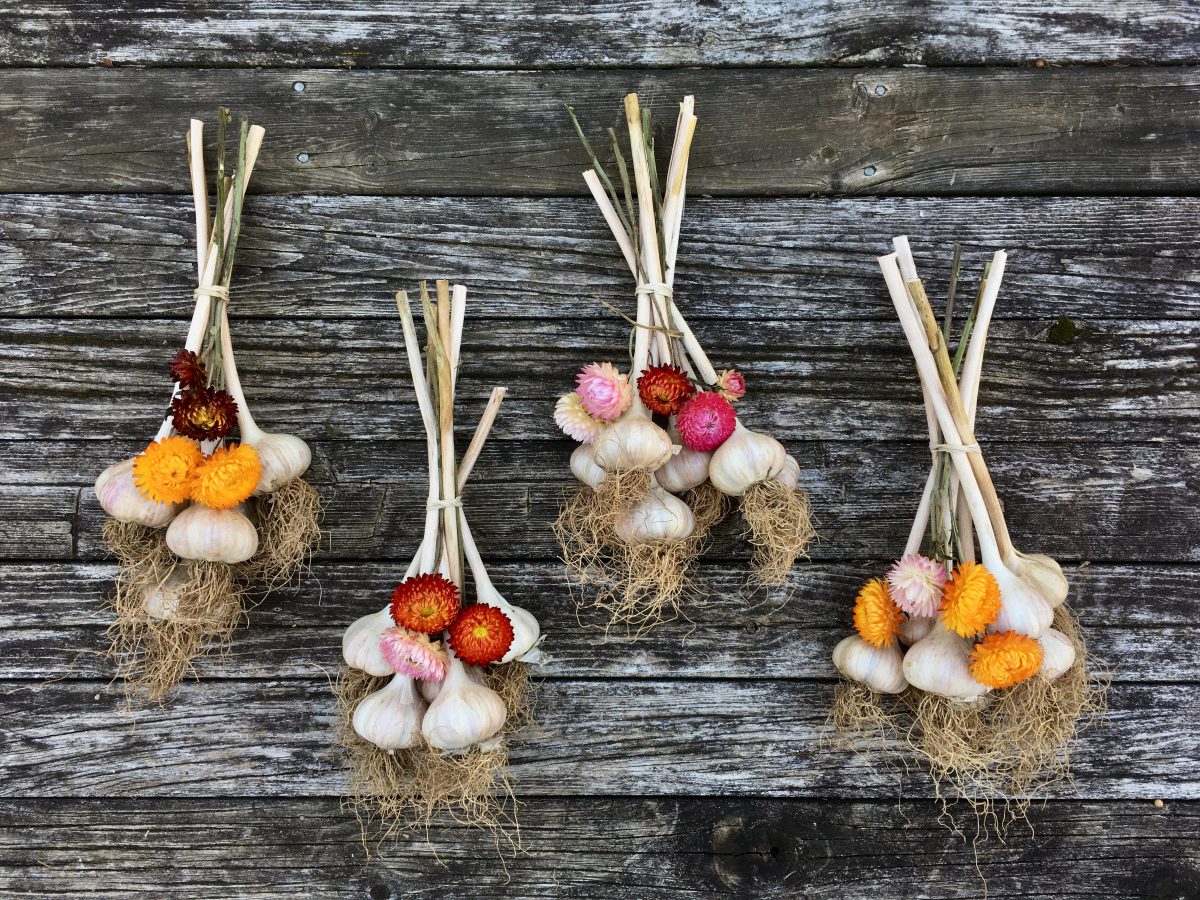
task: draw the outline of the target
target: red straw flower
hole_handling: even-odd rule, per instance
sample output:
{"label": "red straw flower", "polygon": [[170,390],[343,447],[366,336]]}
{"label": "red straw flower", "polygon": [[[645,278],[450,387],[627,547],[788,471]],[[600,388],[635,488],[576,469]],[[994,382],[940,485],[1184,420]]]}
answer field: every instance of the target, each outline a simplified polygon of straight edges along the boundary
{"label": "red straw flower", "polygon": [[647,368],[638,379],[638,390],[643,403],[653,412],[665,415],[672,415],[678,412],[685,401],[695,393],[695,388],[681,368],[670,365],[659,365]]}
{"label": "red straw flower", "polygon": [[207,381],[207,374],[203,364],[195,353],[186,349],[179,351],[170,363],[169,368],[171,378],[185,388],[194,388],[206,386]]}
{"label": "red straw flower", "polygon": [[483,666],[501,659],[508,651],[514,638],[514,631],[508,616],[498,608],[479,603],[465,609],[449,627],[449,642],[456,655],[467,665]]}
{"label": "red straw flower", "polygon": [[399,626],[425,634],[435,634],[444,630],[454,620],[460,609],[461,601],[459,590],[451,581],[439,573],[416,575],[400,583],[394,590],[390,609],[393,620]]}
{"label": "red straw flower", "polygon": [[225,437],[232,429],[236,422],[237,404],[228,392],[199,387],[179,394],[171,403],[172,424],[179,433],[196,440],[216,440]]}

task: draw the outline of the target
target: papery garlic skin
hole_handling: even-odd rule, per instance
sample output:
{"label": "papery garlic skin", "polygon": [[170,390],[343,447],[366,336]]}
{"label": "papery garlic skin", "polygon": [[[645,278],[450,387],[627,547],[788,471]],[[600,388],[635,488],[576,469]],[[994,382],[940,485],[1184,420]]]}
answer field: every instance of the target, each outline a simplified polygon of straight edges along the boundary
{"label": "papery garlic skin", "polygon": [[246,561],[254,555],[258,547],[258,534],[252,522],[238,508],[219,510],[193,503],[172,520],[167,530],[166,541],[168,548],[182,559],[232,564]]}
{"label": "papery garlic skin", "polygon": [[534,615],[524,608],[509,603],[495,588],[490,581],[484,582],[476,574],[476,598],[478,602],[501,610],[508,618],[513,629],[514,637],[507,652],[498,662],[502,664],[510,662],[521,657],[534,648],[540,637],[540,624]]}
{"label": "papery garlic skin", "polygon": [[589,444],[580,444],[572,453],[570,459],[570,468],[573,475],[582,483],[593,489],[597,489],[606,476],[606,471],[597,465],[594,458],[593,445]]}
{"label": "papery garlic skin", "polygon": [[465,666],[451,651],[450,667],[437,695],[424,715],[420,729],[430,746],[439,750],[462,750],[487,740],[499,732],[507,719],[507,707],[500,696],[482,683],[482,677],[472,677]]}
{"label": "papery garlic skin", "polygon": [[384,657],[380,648],[380,639],[384,631],[395,626],[389,607],[384,607],[381,611],[361,617],[352,623],[344,633],[342,641],[343,660],[349,667],[363,671],[372,676],[380,677],[393,674],[394,671]]}
{"label": "papery garlic skin", "polygon": [[302,476],[310,466],[312,458],[311,450],[303,440],[293,435],[288,434],[263,432],[252,444],[260,457],[261,475],[254,494],[272,493],[284,485]]}
{"label": "papery garlic skin", "polygon": [[969,670],[969,658],[972,648],[970,643],[937,623],[925,637],[913,644],[903,657],[903,673],[910,684],[918,689],[954,700],[972,701],[991,690],[974,679]]}
{"label": "papery garlic skin", "polygon": [[359,736],[382,749],[390,751],[409,748],[417,743],[421,723],[426,712],[426,705],[415,689],[413,679],[403,675],[395,675],[386,686],[362,699],[356,708],[352,720],[352,727]]}
{"label": "papery garlic skin", "polygon": [[95,482],[95,492],[98,501],[108,515],[120,521],[138,524],[151,528],[161,527],[168,524],[184,508],[185,504],[164,504],[149,500],[142,493],[134,481],[133,474],[134,459],[130,458],[111,465],[102,472]]}
{"label": "papery garlic skin", "polygon": [[427,703],[431,703],[435,700],[439,693],[443,682],[436,682],[421,680],[417,682],[418,690],[422,697]]}
{"label": "papery garlic skin", "polygon": [[680,450],[655,472],[655,478],[659,485],[669,492],[679,494],[695,488],[707,481],[710,461],[713,454],[694,450],[682,445]]}
{"label": "papery garlic skin", "polygon": [[999,585],[1001,593],[1001,607],[996,619],[988,626],[987,631],[991,633],[1006,631],[1014,631],[1036,638],[1049,628],[1053,620],[1053,609],[1048,600],[1015,575],[1002,564],[997,565],[989,564],[985,553],[985,564]]}
{"label": "papery garlic skin", "polygon": [[1059,564],[1052,558],[1044,554],[1025,554],[1015,550],[1012,556],[1005,560],[1011,571],[1037,593],[1046,599],[1053,609],[1063,604],[1069,594],[1069,584]]}
{"label": "papery garlic skin", "polygon": [[898,639],[903,646],[909,647],[929,634],[936,622],[935,617],[915,616],[907,616],[900,626],[898,632]]}
{"label": "papery garlic skin", "polygon": [[1076,657],[1076,652],[1074,644],[1066,635],[1054,628],[1048,628],[1038,639],[1043,649],[1043,663],[1038,675],[1052,681],[1066,673],[1074,664]]}
{"label": "papery garlic skin", "polygon": [[752,485],[774,477],[783,470],[787,462],[787,452],[781,443],[768,435],[752,431],[744,427],[739,420],[732,435],[714,451],[709,467],[709,479],[718,490],[730,496],[742,496]]}
{"label": "papery garlic skin", "polygon": [[832,655],[833,664],[846,678],[865,684],[878,693],[897,694],[909,687],[903,673],[901,653],[894,642],[880,649],[869,645],[856,634],[844,638],[835,648]]}
{"label": "papery garlic skin", "polygon": [[635,404],[634,408],[602,431],[593,444],[594,462],[606,472],[629,471],[639,469],[658,470],[675,452],[670,436]]}
{"label": "papery garlic skin", "polygon": [[797,490],[799,486],[800,466],[797,460],[793,456],[787,455],[783,468],[773,476],[774,480],[784,485],[792,490]]}
{"label": "papery garlic skin", "polygon": [[695,527],[695,517],[688,505],[663,489],[656,484],[652,484],[651,489],[645,498],[638,502],[616,526],[617,535],[627,543],[632,544],[682,541],[691,535]]}

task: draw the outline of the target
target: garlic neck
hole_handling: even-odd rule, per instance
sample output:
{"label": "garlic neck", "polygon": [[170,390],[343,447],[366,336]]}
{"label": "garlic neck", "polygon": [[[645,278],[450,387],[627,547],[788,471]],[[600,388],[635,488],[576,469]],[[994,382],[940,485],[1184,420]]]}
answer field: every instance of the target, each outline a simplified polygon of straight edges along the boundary
{"label": "garlic neck", "polygon": [[224,371],[226,391],[233,397],[237,407],[237,416],[242,442],[254,446],[262,440],[264,433],[255,423],[244,394],[237,369],[232,346],[227,309],[222,308],[222,321],[219,323],[221,343],[222,366]]}

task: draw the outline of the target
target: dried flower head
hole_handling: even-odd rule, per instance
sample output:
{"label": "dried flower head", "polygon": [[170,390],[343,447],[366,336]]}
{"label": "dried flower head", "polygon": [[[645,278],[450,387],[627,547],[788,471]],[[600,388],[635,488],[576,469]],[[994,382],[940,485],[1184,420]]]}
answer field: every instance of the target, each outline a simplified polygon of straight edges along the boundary
{"label": "dried flower head", "polygon": [[996,619],[1000,611],[1001,599],[1000,588],[994,577],[987,568],[980,564],[967,561],[959,564],[945,587],[941,607],[941,619],[947,628],[963,637],[970,637],[981,632]]}
{"label": "dried flower head", "polygon": [[909,615],[927,617],[935,615],[940,605],[947,578],[945,567],[933,560],[918,553],[911,553],[904,556],[892,566],[887,577],[891,595],[898,606]]}
{"label": "dried flower head", "polygon": [[611,363],[603,362],[586,365],[577,376],[577,387],[575,392],[579,397],[584,411],[594,418],[603,422],[614,421],[626,412],[632,403],[632,387],[627,376],[618,371]]}
{"label": "dried flower head", "polygon": [[589,444],[595,441],[606,424],[591,416],[583,406],[582,401],[577,393],[572,392],[559,398],[556,404],[554,414],[555,422],[564,433],[578,442]]}
{"label": "dried flower head", "polygon": [[439,682],[444,679],[448,666],[448,654],[440,642],[431,642],[428,635],[400,627],[394,627],[384,631],[380,639],[380,651],[387,662],[396,673],[427,681]]}
{"label": "dried flower head", "polygon": [[903,621],[903,615],[890,596],[885,581],[877,578],[869,581],[861,588],[855,600],[853,615],[854,626],[863,640],[872,646],[879,648],[887,647],[894,640]]}
{"label": "dried flower head", "polygon": [[478,603],[462,611],[449,628],[449,642],[456,655],[467,665],[483,666],[500,660],[508,651],[514,638],[514,632],[510,619],[501,609],[484,604]]}
{"label": "dried flower head", "polygon": [[721,396],[732,403],[744,396],[746,389],[745,377],[737,370],[725,369],[719,373],[716,386]]}
{"label": "dried flower head", "polygon": [[143,495],[153,502],[171,504],[181,503],[189,499],[194,474],[202,459],[202,454],[198,445],[193,441],[181,436],[170,436],[151,443],[135,460],[133,466],[133,476],[135,484]]}
{"label": "dried flower head", "polygon": [[1044,657],[1044,649],[1037,639],[1018,632],[1008,631],[986,635],[974,648],[970,656],[970,671],[975,680],[991,688],[1000,689],[1011,687],[1032,677],[1040,670]]}
{"label": "dried flower head", "polygon": [[237,405],[232,396],[224,391],[200,387],[179,394],[171,403],[172,423],[177,431],[186,436],[198,440],[218,440],[226,436],[236,423]]}
{"label": "dried flower head", "polygon": [[250,497],[257,485],[261,475],[261,464],[257,451],[249,444],[235,444],[218,448],[198,465],[193,479],[191,494],[193,500],[215,509],[230,509]]}
{"label": "dried flower head", "polygon": [[637,384],[640,397],[650,411],[664,415],[674,415],[695,392],[695,387],[681,368],[671,365],[648,366],[639,377]]}
{"label": "dried flower head", "polygon": [[461,606],[461,598],[459,590],[453,582],[439,573],[422,573],[404,580],[393,591],[390,610],[394,622],[404,628],[426,634],[434,634],[445,630],[458,614]]}
{"label": "dried flower head", "polygon": [[195,352],[185,349],[179,351],[172,359],[169,365],[169,371],[172,379],[186,389],[204,387],[207,383],[207,371]]}
{"label": "dried flower head", "polygon": [[700,452],[710,452],[717,449],[733,432],[736,425],[736,414],[730,402],[715,392],[702,391],[697,393],[685,403],[675,418],[675,426],[684,444],[691,449]]}

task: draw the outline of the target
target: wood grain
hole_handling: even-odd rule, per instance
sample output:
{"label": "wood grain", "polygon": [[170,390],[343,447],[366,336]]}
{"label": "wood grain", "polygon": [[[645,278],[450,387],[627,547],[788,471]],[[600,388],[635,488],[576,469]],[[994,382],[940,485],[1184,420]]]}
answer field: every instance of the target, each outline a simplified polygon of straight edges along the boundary
{"label": "wood grain", "polygon": [[[504,71],[382,70],[8,69],[0,71],[0,113],[12,126],[0,132],[0,192],[188,192],[182,135],[189,115],[212,118],[219,103],[252,117],[268,130],[252,186],[259,192],[436,195],[584,194],[580,176],[587,159],[567,121],[564,106],[572,103],[594,136],[620,123],[620,96],[635,88],[668,126],[684,93],[697,94],[700,125],[688,173],[691,194],[1164,194],[1193,193],[1200,143],[1200,76],[1192,67],[1050,69],[896,69]],[[671,141],[661,132],[657,144],[664,155]]]}
{"label": "wood grain", "polygon": [[[1006,248],[1009,260],[995,318],[1035,320],[1041,328],[1065,315],[1085,329],[1093,319],[1133,318],[1157,321],[1200,318],[1200,253],[1194,240],[1200,197],[927,198],[871,199],[690,199],[684,220],[675,296],[690,317],[713,318],[735,323],[760,320],[803,321],[892,320],[893,313],[874,257],[890,250],[890,235],[907,233],[934,302],[945,296],[953,242],[963,243],[964,285],[974,284],[994,249]],[[396,324],[392,293],[423,278],[450,276],[470,287],[471,318],[487,314],[508,319],[611,320],[600,301],[630,308],[633,284],[592,200],[580,198],[489,198],[267,197],[250,198],[239,245],[233,295],[235,318],[376,319]],[[191,200],[174,195],[0,195],[0,317],[179,318],[189,316],[194,277]]]}
{"label": "wood grain", "polygon": [[[119,900],[136,896],[192,900],[200,883],[208,900],[279,900],[304,896],[351,900],[397,897],[586,898],[626,900],[633,884],[643,900],[704,900],[733,897],[782,898],[808,894],[829,898],[961,898],[984,890],[970,847],[941,824],[931,801],[829,803],[805,800],[717,798],[605,798],[559,799],[525,797],[521,811],[525,852],[497,865],[489,838],[481,832],[438,825],[429,836],[438,848],[435,860],[423,835],[409,835],[371,861],[362,858],[357,825],[332,799],[287,799],[264,806],[258,800],[64,799],[0,800],[0,891],[44,897],[70,897],[77,872],[87,872],[89,896]],[[1004,846],[993,844],[979,848],[989,896],[998,900],[1132,896],[1184,897],[1200,876],[1197,803],[1172,801],[1160,810],[1142,800],[1106,803],[1060,802],[1031,809],[1032,835]]]}
{"label": "wood grain", "polygon": [[220,8],[72,0],[69,28],[53,10],[7,3],[0,7],[0,63],[7,65],[88,65],[108,60],[117,65],[196,66],[295,65],[365,67],[384,66],[504,66],[833,65],[837,64],[1027,62],[1034,60],[1184,62],[1196,60],[1196,48],[1187,38],[1200,24],[1193,7],[1164,0],[1142,3],[1121,0],[1100,6],[1069,0],[1049,5],[1023,0],[999,7],[976,0],[954,0],[920,8],[895,0],[872,3],[850,0],[818,4],[745,0],[717,4],[694,0],[665,4],[644,0],[618,0],[608,3],[482,0],[465,7],[452,2],[379,2],[365,6],[342,0],[320,4],[247,2]]}

